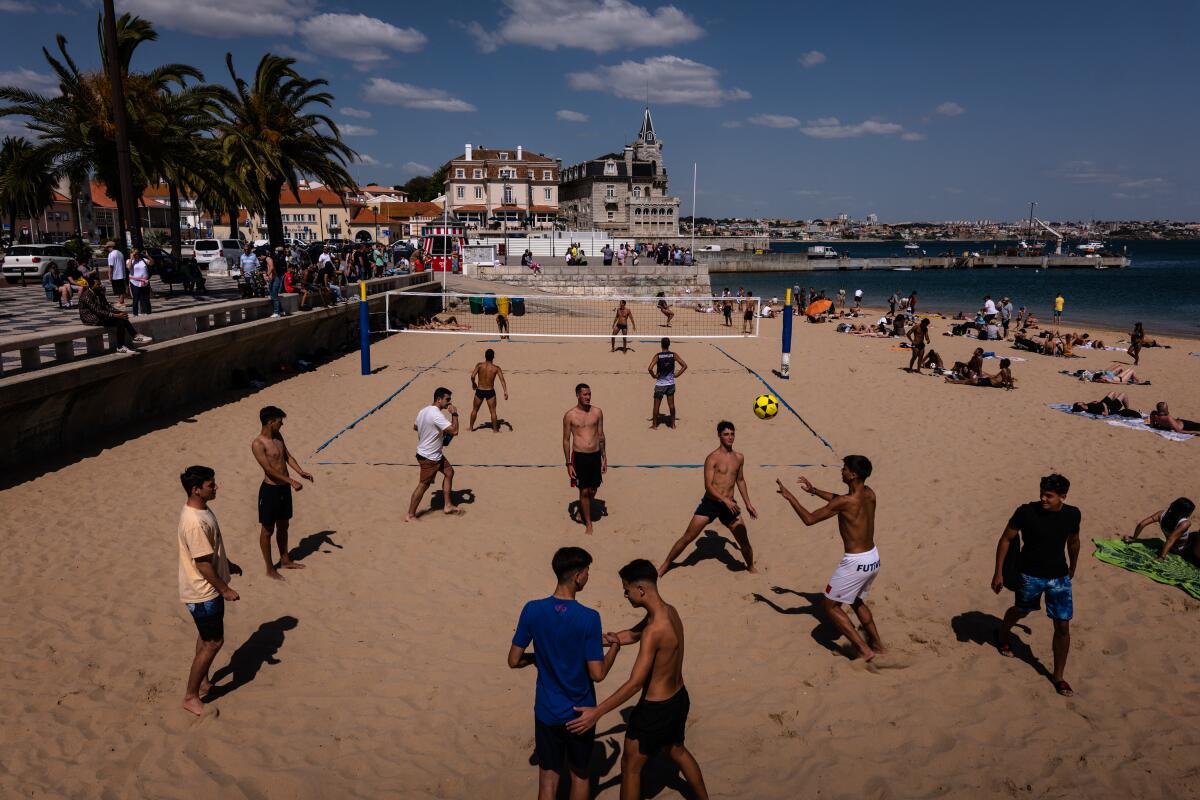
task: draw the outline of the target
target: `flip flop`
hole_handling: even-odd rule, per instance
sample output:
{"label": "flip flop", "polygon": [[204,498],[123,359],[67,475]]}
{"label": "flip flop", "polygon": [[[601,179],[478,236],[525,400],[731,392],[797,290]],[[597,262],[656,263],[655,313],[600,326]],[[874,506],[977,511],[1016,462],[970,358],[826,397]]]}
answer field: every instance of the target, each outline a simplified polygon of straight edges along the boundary
{"label": "flip flop", "polygon": [[1054,683],[1055,688],[1057,693],[1062,696],[1067,697],[1073,696],[1073,689],[1066,680],[1059,680]]}
{"label": "flip flop", "polygon": [[1001,642],[999,630],[997,630],[994,636],[994,643],[999,653],[1004,657],[1011,658],[1015,655],[1010,645],[1006,642]]}

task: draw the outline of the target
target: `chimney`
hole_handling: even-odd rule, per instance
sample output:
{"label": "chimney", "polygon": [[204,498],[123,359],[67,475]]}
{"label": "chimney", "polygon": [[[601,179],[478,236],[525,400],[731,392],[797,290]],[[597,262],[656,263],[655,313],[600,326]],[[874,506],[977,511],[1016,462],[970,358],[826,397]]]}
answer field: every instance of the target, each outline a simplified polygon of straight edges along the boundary
{"label": "chimney", "polygon": [[632,177],[633,152],[633,147],[627,144],[624,149],[624,159],[626,167],[626,177]]}
{"label": "chimney", "polygon": [[472,145],[468,142],[465,146],[465,160],[469,161],[472,160]]}
{"label": "chimney", "polygon": [[523,154],[523,147],[519,144],[516,149],[516,160],[522,160]]}

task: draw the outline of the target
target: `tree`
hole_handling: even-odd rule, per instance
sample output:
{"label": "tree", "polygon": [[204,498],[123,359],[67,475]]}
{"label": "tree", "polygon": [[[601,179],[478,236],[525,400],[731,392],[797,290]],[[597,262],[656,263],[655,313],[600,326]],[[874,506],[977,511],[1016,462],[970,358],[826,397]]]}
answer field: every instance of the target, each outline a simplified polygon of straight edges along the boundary
{"label": "tree", "polygon": [[8,218],[14,241],[17,236],[16,220],[18,215],[22,214],[29,218],[32,226],[39,215],[53,204],[55,187],[57,180],[53,167],[43,151],[23,137],[6,137],[0,145],[0,207]]}
{"label": "tree", "polygon": [[279,197],[285,185],[298,197],[300,176],[312,176],[332,190],[342,194],[355,185],[346,168],[358,155],[342,141],[337,125],[326,114],[308,112],[309,106],[332,106],[332,95],[321,89],[327,81],[304,79],[294,68],[295,60],[268,53],[259,61],[252,84],[247,84],[235,71],[232,53],[227,53],[226,64],[235,89],[214,87],[220,105],[218,135],[234,179],[255,196],[266,218],[271,247],[282,246],[284,236]]}
{"label": "tree", "polygon": [[406,193],[410,201],[419,202],[426,202],[431,201],[443,193],[444,189],[444,183],[448,167],[444,166],[429,176],[415,176],[399,188]]}

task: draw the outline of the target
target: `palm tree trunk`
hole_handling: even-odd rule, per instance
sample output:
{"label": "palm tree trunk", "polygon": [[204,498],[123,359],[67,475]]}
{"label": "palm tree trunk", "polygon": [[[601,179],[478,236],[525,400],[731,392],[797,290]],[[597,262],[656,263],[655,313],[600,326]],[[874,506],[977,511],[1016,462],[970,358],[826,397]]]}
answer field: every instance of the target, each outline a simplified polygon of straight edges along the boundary
{"label": "palm tree trunk", "polygon": [[229,238],[234,239],[239,239],[239,230],[238,226],[239,218],[239,208],[237,203],[232,200],[227,200],[228,213],[229,219]]}
{"label": "palm tree trunk", "polygon": [[177,184],[171,180],[167,182],[169,191],[171,236],[171,244],[172,256],[177,265],[180,261],[182,256],[182,242],[180,225],[181,215],[179,193]]}
{"label": "palm tree trunk", "polygon": [[283,185],[282,181],[268,181],[265,187],[266,192],[264,212],[268,229],[268,236],[272,250],[283,245],[284,232],[281,213],[280,194]]}

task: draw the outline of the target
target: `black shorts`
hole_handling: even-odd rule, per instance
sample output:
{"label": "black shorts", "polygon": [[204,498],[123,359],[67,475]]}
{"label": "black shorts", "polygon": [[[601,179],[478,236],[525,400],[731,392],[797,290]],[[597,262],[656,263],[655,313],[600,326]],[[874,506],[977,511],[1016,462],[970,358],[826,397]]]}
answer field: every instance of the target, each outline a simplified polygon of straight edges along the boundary
{"label": "black shorts", "polygon": [[715,518],[728,527],[733,525],[738,518],[724,503],[711,497],[706,494],[695,509],[694,516],[705,517],[710,522]]}
{"label": "black shorts", "polygon": [[690,700],[685,686],[672,697],[663,701],[639,701],[630,716],[625,738],[639,741],[641,752],[646,755],[652,754],[665,747],[684,743],[686,723],[690,708]]}
{"label": "black shorts", "polygon": [[496,397],[496,391],[493,389],[482,389],[476,388],[475,393],[476,397],[483,400],[491,399]]}
{"label": "black shorts", "polygon": [[261,483],[258,499],[258,517],[261,525],[269,528],[278,522],[290,520],[293,514],[292,490],[290,485],[273,485]]}
{"label": "black shorts", "polygon": [[185,604],[191,615],[198,631],[200,638],[205,641],[218,641],[223,639],[224,598],[219,595],[214,598],[202,602]]}
{"label": "black shorts", "polygon": [[502,314],[497,314],[496,320],[499,327],[503,327],[507,326],[507,319],[506,315]]}
{"label": "black shorts", "polygon": [[575,471],[577,487],[581,489],[591,489],[598,488],[602,483],[602,459],[600,451],[589,453],[573,452],[573,464]]}
{"label": "black shorts", "polygon": [[617,323],[614,327],[614,331],[623,333],[627,332],[628,326],[624,323]]}
{"label": "black shorts", "polygon": [[744,312],[743,319],[746,321],[750,321],[753,319],[754,313],[752,310],[747,310]]}
{"label": "black shorts", "polygon": [[732,318],[732,311],[731,307],[725,306],[722,311],[723,315],[727,320]]}
{"label": "black shorts", "polygon": [[535,719],[535,751],[539,769],[557,772],[561,771],[564,761],[577,772],[585,772],[589,764],[596,734],[595,727],[582,734],[571,734],[564,725],[549,725]]}
{"label": "black shorts", "polygon": [[127,279],[114,279],[111,280],[114,297],[120,297],[125,294],[127,285]]}

